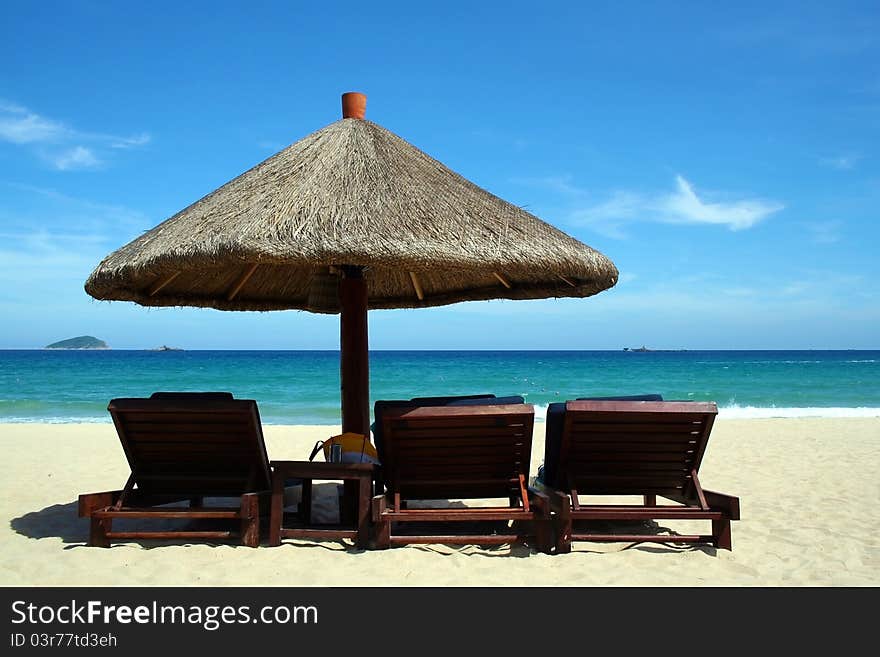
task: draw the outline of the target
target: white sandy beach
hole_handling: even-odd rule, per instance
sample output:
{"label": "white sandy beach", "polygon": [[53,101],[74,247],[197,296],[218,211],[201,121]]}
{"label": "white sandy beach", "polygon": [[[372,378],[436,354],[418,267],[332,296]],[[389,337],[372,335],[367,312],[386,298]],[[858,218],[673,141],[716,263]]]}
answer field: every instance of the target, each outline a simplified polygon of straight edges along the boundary
{"label": "white sandy beach", "polygon": [[[127,543],[104,549],[85,546],[89,522],[76,516],[77,494],[121,488],[129,472],[120,444],[111,424],[0,424],[0,445],[5,456],[0,545],[0,585],[109,585],[486,586],[703,586],[877,586],[880,579],[880,418],[718,419],[699,476],[705,488],[740,496],[743,519],[732,524],[733,552],[691,546],[575,543],[572,554],[555,556],[532,553],[526,548],[505,546],[495,549],[435,545],[398,547],[385,551],[356,551],[338,542],[288,541],[276,548],[209,544]],[[305,459],[316,440],[331,436],[338,427],[265,426],[267,445],[271,459]],[[537,424],[533,452],[533,474],[542,457],[544,426]]]}

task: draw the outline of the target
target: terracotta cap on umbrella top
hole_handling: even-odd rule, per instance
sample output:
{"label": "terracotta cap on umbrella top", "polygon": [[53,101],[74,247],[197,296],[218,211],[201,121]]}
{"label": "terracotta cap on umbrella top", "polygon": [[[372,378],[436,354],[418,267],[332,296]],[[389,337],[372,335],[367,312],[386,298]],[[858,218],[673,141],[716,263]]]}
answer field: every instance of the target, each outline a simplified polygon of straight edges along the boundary
{"label": "terracotta cap on umbrella top", "polygon": [[358,92],[347,92],[342,95],[342,113],[344,118],[365,119],[366,103],[367,99],[366,95]]}

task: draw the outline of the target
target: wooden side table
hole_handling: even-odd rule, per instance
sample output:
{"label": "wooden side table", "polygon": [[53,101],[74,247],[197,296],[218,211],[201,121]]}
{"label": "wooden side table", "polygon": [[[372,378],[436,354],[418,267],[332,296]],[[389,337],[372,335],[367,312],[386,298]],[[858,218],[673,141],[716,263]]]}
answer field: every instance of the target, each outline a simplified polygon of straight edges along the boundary
{"label": "wooden side table", "polygon": [[[352,538],[357,548],[367,548],[369,540],[371,492],[375,466],[371,464],[351,464],[305,461],[272,461],[272,492],[269,546],[279,546],[282,538],[338,539]],[[311,488],[313,479],[324,480],[342,480],[348,490],[357,485],[357,495],[347,495],[340,511],[341,524],[337,525],[312,525],[311,520]],[[298,526],[284,527],[284,481],[292,478],[302,479],[303,492]],[[354,515],[354,527],[344,521]],[[353,503],[356,509],[356,515],[352,514],[353,509],[345,507]]]}

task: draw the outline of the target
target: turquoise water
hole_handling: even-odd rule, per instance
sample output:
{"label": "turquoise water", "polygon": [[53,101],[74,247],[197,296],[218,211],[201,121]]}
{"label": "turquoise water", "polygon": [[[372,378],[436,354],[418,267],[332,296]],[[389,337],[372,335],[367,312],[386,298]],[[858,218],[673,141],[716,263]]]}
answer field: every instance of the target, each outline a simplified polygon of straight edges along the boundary
{"label": "turquoise water", "polygon": [[[544,351],[380,351],[371,353],[372,400],[489,392],[499,395],[523,395],[541,416],[548,403],[583,396],[659,393],[668,399],[717,401],[723,417],[880,415],[880,351],[696,351],[674,352]],[[228,390],[237,397],[257,399],[265,424],[339,424],[339,357],[336,351],[0,351],[0,422],[63,422],[108,421],[107,402],[114,397],[147,396],[156,390]]]}

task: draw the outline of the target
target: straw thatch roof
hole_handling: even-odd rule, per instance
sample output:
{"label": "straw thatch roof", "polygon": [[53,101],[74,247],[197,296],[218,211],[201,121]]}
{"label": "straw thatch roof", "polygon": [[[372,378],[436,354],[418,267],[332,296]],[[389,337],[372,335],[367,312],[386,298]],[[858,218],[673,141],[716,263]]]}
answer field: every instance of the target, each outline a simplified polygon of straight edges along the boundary
{"label": "straw thatch roof", "polygon": [[435,306],[467,300],[587,297],[616,284],[618,272],[610,259],[519,208],[483,190],[379,125],[357,118],[345,118],[311,134],[249,170],[105,258],[87,280],[85,290],[96,299],[127,300],[150,306],[186,305],[231,310],[307,309],[333,313],[336,309],[310,304],[309,293],[342,265],[364,266],[369,308],[389,308]]}

